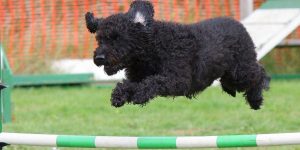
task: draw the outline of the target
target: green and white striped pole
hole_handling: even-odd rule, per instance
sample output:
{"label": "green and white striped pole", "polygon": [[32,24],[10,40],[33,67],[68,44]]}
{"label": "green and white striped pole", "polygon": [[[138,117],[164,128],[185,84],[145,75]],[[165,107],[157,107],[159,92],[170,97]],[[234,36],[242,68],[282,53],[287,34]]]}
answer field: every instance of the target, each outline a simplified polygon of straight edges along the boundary
{"label": "green and white striped pole", "polygon": [[263,146],[286,145],[295,145],[300,144],[300,133],[291,133],[269,134],[245,135],[238,135],[216,136],[193,136],[171,137],[129,137],[107,136],[83,136],[61,135],[33,134],[11,133],[0,133],[0,143],[15,145],[45,146],[54,147],[69,147],[92,148],[125,148],[148,149],[166,149],[195,148],[215,148],[238,147],[250,147]]}

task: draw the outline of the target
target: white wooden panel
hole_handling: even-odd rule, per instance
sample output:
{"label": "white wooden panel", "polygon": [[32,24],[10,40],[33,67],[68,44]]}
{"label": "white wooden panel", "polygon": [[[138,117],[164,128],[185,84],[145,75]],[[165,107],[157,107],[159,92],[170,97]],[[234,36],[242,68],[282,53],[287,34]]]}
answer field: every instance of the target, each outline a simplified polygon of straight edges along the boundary
{"label": "white wooden panel", "polygon": [[248,25],[249,24],[244,24],[246,28],[253,40],[257,48],[261,47],[264,43],[268,42],[268,40],[281,31],[284,27],[284,25],[280,24],[271,25],[273,24],[267,25],[263,24],[263,25],[256,24],[252,24]]}
{"label": "white wooden panel", "polygon": [[259,9],[254,12],[250,16],[243,20],[243,23],[250,24],[255,23],[253,24],[262,23],[274,24],[279,23],[287,23],[289,22],[296,17],[300,13],[300,9]]}

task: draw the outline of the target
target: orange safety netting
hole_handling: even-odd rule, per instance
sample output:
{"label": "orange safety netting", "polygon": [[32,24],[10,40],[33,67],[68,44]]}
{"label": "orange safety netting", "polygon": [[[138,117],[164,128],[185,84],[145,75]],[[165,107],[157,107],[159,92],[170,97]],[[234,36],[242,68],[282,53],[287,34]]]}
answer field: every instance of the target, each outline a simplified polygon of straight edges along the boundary
{"label": "orange safety netting", "polygon": [[[25,68],[33,67],[35,63],[39,63],[39,60],[50,60],[62,58],[90,58],[93,50],[96,46],[94,35],[91,35],[85,27],[84,14],[88,11],[92,11],[97,16],[105,17],[114,13],[127,11],[130,5],[131,0],[0,0],[0,41],[6,51],[9,60],[14,72],[23,73]],[[155,19],[170,20],[185,23],[195,22],[201,20],[218,16],[229,16],[240,19],[239,0],[152,0],[155,8]],[[255,0],[255,7],[259,6],[264,0]],[[32,69],[28,72],[35,72]]]}

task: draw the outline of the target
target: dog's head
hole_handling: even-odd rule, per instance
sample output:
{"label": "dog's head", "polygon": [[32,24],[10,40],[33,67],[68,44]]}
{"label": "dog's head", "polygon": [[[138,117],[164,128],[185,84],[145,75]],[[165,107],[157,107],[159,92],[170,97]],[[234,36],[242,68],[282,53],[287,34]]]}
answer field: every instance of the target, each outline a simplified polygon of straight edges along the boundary
{"label": "dog's head", "polygon": [[133,1],[127,13],[121,13],[112,15],[106,18],[95,18],[93,14],[89,12],[85,14],[86,23],[88,30],[92,33],[96,33],[96,39],[98,43],[98,46],[94,52],[94,63],[98,66],[104,65],[105,72],[109,75],[112,75],[116,73],[120,70],[124,68],[132,57],[136,57],[140,51],[142,51],[149,44],[151,28],[151,24],[153,23],[154,10],[152,4],[146,1]]}

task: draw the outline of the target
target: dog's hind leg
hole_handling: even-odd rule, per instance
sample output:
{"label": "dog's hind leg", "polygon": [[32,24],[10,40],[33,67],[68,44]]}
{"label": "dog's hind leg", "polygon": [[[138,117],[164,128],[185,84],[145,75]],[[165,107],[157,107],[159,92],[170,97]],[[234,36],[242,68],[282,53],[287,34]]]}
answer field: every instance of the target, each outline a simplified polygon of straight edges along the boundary
{"label": "dog's hind leg", "polygon": [[252,72],[253,75],[249,76],[252,78],[252,82],[249,87],[244,94],[245,97],[252,109],[259,109],[262,104],[263,100],[263,96],[262,94],[263,90],[265,90],[269,89],[269,87],[270,77],[267,76],[264,69],[260,65],[256,63],[256,68],[253,70],[251,70],[256,72]]}
{"label": "dog's hind leg", "polygon": [[231,75],[232,81],[231,79],[231,84],[235,86],[235,89],[239,92],[245,92],[244,95],[251,108],[256,110],[259,109],[263,102],[263,93],[262,95],[263,90],[267,90],[269,87],[270,78],[266,75],[265,71],[262,66],[261,66],[256,62],[252,62],[254,63],[249,63],[237,64],[237,66],[236,71],[231,71]]}

